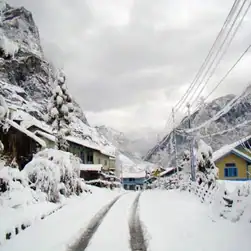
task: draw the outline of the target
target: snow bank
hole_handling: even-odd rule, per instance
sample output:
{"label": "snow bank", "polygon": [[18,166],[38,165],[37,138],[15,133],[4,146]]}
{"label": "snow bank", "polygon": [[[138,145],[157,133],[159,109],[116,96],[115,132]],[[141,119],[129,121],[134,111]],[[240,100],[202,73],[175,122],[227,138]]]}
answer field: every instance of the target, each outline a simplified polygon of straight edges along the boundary
{"label": "snow bank", "polygon": [[38,192],[33,191],[28,185],[28,181],[25,176],[23,172],[20,172],[18,169],[7,167],[6,166],[0,169],[0,207],[1,207],[15,208],[27,205],[33,204],[39,201],[44,201],[46,197],[44,193]]}
{"label": "snow bank", "polygon": [[230,222],[218,219],[215,223],[210,216],[210,208],[199,202],[192,194],[188,194],[187,192],[181,193],[177,191],[145,191],[140,198],[140,220],[144,223],[145,229],[145,235],[148,241],[148,250],[165,251],[169,250],[176,251],[210,251],[214,250],[229,251],[234,251],[238,250],[245,251],[250,251],[250,238],[251,224],[243,224],[239,222],[234,225]]}
{"label": "snow bank", "polygon": [[77,238],[81,235],[90,221],[97,213],[103,207],[118,195],[118,192],[112,191],[105,189],[100,189],[96,187],[89,186],[93,193],[92,195],[87,195],[73,198],[67,201],[66,205],[56,213],[52,215],[45,220],[39,221],[32,225],[20,235],[16,236],[13,240],[7,242],[2,246],[0,247],[1,251],[7,250],[10,251],[14,250],[23,251],[59,251],[68,250],[69,244],[75,242]]}
{"label": "snow bank", "polygon": [[46,193],[48,197],[48,200],[53,202],[60,201],[61,196],[63,195],[67,197],[74,194],[78,194],[84,191],[84,184],[82,179],[80,179],[80,160],[71,153],[53,149],[45,149],[35,155],[32,161],[25,166],[24,171],[28,179],[31,186],[36,190],[41,191]]}

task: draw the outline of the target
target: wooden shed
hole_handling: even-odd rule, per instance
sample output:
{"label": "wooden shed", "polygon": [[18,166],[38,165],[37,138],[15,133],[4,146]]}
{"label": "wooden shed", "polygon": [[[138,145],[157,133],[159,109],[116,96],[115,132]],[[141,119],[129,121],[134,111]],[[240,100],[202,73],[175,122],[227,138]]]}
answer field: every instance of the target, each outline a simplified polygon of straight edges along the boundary
{"label": "wooden shed", "polygon": [[41,139],[15,122],[7,119],[7,123],[10,129],[6,130],[2,127],[0,129],[0,139],[4,146],[4,150],[3,154],[7,159],[7,163],[10,164],[14,159],[18,166],[22,170],[27,163],[32,159],[34,153],[35,153],[46,146],[45,142]]}

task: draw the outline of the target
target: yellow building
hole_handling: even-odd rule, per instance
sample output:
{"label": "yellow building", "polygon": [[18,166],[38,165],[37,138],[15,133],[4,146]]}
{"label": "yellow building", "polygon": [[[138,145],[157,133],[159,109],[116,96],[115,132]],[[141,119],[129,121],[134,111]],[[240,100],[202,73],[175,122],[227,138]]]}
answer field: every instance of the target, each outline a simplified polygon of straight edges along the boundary
{"label": "yellow building", "polygon": [[224,180],[247,180],[251,179],[251,135],[234,143],[230,145],[225,146],[220,149],[213,154],[213,159],[215,163],[219,170],[219,179]]}

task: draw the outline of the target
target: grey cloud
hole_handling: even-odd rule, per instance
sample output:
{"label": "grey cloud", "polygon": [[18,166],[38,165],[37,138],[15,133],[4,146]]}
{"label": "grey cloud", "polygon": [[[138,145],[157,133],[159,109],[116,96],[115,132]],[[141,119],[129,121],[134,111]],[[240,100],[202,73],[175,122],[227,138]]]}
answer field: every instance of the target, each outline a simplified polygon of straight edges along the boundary
{"label": "grey cloud", "polygon": [[[156,1],[148,0],[127,1],[127,6],[124,1],[112,0],[107,1],[105,6],[102,0],[87,1],[79,0],[70,1],[66,0],[45,0],[41,1],[27,0],[10,0],[9,2],[18,5],[23,5],[32,11],[35,19],[39,27],[46,55],[57,65],[64,67],[67,75],[69,88],[85,111],[99,113],[111,110],[119,110],[123,112],[127,107],[139,105],[146,108],[144,114],[149,112],[149,117],[154,113],[158,113],[158,106],[152,108],[144,106],[145,102],[156,102],[162,92],[164,97],[159,105],[174,104],[181,95],[179,88],[190,83],[206,55],[218,32],[231,6],[232,1],[226,0],[220,1],[216,0],[210,1],[193,0],[189,1],[161,0]],[[224,73],[229,63],[234,61],[250,40],[249,25],[251,21],[247,18],[226,59],[223,63],[223,67],[217,72],[217,77]],[[128,17],[128,22],[121,24],[120,15]],[[229,91],[226,87],[220,92]],[[138,113],[134,110],[136,118]],[[239,77],[234,77],[236,82]],[[115,16],[111,20],[109,16]],[[133,121],[125,121],[126,124]]]}

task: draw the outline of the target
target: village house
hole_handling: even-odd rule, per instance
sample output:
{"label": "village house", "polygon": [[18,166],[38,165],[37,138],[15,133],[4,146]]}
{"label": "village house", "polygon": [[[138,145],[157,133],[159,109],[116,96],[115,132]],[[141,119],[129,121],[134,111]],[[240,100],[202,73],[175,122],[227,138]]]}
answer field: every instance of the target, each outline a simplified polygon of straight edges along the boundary
{"label": "village house", "polygon": [[46,143],[42,139],[38,137],[34,134],[26,129],[20,126],[17,121],[14,121],[7,119],[7,123],[9,128],[6,131],[2,126],[0,129],[0,139],[4,146],[4,150],[3,154],[6,160],[8,165],[16,165],[22,170],[26,164],[32,160],[33,154],[42,149],[46,147]]}
{"label": "village house", "polygon": [[115,176],[113,172],[112,171],[108,172],[103,172],[103,166],[100,164],[81,164],[80,167],[80,177],[84,179],[86,183],[87,184],[94,185],[100,187],[104,187],[113,189],[113,188],[122,186],[121,185],[121,182],[119,178]]}
{"label": "village house", "polygon": [[124,189],[129,190],[139,190],[143,189],[143,186],[145,181],[147,177],[145,170],[140,172],[136,172],[132,173],[127,172],[123,172],[121,176],[122,186],[123,184]]}
{"label": "village house", "polygon": [[251,136],[249,136],[237,141],[230,145],[225,146],[213,153],[213,159],[215,163],[219,170],[219,179],[224,180],[247,180],[251,179]]}
{"label": "village house", "polygon": [[[10,113],[9,111],[8,123],[10,126],[9,130],[4,132],[5,131],[0,127],[0,139],[3,143],[5,147],[5,156],[8,151],[8,158],[12,159],[17,158],[17,162],[20,169],[21,169],[32,159],[32,155],[43,148],[55,148],[56,143],[56,139],[52,132],[52,128],[44,122],[36,119],[30,115],[24,112],[9,106]],[[96,144],[94,144],[88,136],[84,139],[72,136],[67,136],[66,139],[69,144],[69,151],[81,159],[83,164],[102,165],[103,171],[115,171],[115,157],[104,149]]]}
{"label": "village house", "polygon": [[[177,173],[177,169],[174,167],[169,167],[171,168],[162,169],[163,171],[159,173],[156,176],[154,172],[149,178],[145,180],[144,185],[146,189],[148,188],[152,188],[152,184],[159,180],[159,179],[164,178],[170,177],[176,174]],[[182,170],[179,166],[178,170],[180,171]]]}
{"label": "village house", "polygon": [[[114,171],[115,169],[115,158],[112,154],[108,153],[101,149],[96,145],[93,144],[88,140],[81,139],[73,136],[68,136],[64,139],[66,139],[69,145],[68,151],[72,153],[81,159],[82,163],[85,164],[102,165],[103,171]],[[39,137],[45,141],[48,147],[53,148],[55,147],[55,140],[56,142],[55,136],[54,136],[50,134],[39,130],[35,130],[35,135]]]}

